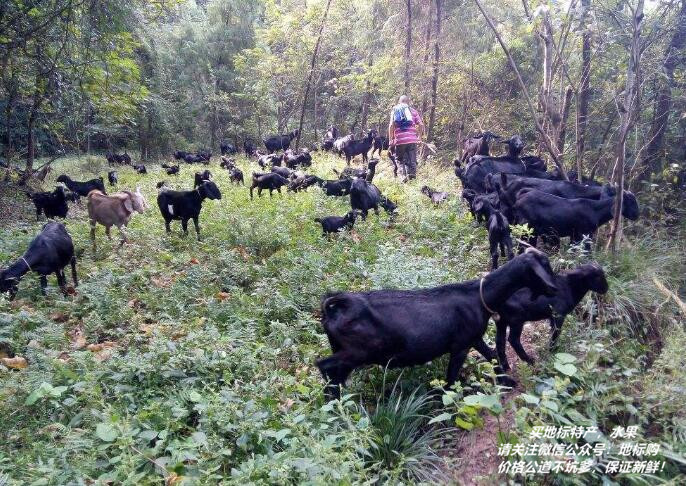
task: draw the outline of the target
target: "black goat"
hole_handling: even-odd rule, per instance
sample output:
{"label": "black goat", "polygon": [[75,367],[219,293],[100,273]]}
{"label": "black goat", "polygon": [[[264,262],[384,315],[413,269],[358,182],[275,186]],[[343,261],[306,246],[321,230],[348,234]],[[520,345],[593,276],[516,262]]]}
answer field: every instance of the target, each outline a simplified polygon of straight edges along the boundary
{"label": "black goat", "polygon": [[343,154],[346,146],[354,141],[354,134],[349,134],[349,135],[336,139],[333,144],[333,151],[339,155],[339,156]]}
{"label": "black goat", "polygon": [[352,183],[352,179],[344,179],[340,180],[326,180],[319,183],[324,190],[327,196],[344,196],[350,194]]}
{"label": "black goat", "polygon": [[339,397],[339,388],[354,369],[367,365],[376,364],[393,368],[413,366],[423,364],[445,354],[451,353],[446,379],[448,387],[454,383],[470,348],[474,347],[488,358],[495,357],[495,353],[483,343],[482,337],[486,330],[489,318],[494,313],[503,313],[503,303],[521,288],[531,288],[533,300],[541,294],[551,294],[556,290],[553,272],[544,253],[531,249],[481,279],[433,288],[416,290],[384,290],[364,292],[342,292],[325,295],[321,303],[322,324],[329,340],[333,355],[318,361],[317,365],[328,384],[326,390],[329,395]]}
{"label": "black goat", "polygon": [[257,150],[257,146],[255,140],[251,138],[248,138],[244,140],[243,144],[243,148],[246,155],[247,156],[253,156]]}
{"label": "black goat", "polygon": [[481,222],[487,221],[490,217],[492,211],[500,209],[499,200],[497,193],[490,193],[488,194],[482,194],[478,195],[473,199],[472,208],[476,221]]}
{"label": "black goat", "polygon": [[188,155],[192,155],[188,152],[177,150],[175,152],[174,150],[173,157],[177,160],[185,160],[185,157]]}
{"label": "black goat", "polygon": [[368,164],[366,168],[362,169],[356,169],[352,167],[345,167],[340,173],[335,169],[333,169],[334,173],[340,178],[338,179],[361,178],[365,179],[368,183],[372,181],[375,175],[377,165],[379,161],[378,159],[371,159]]}
{"label": "black goat", "polygon": [[297,154],[289,153],[289,151],[284,152],[282,159],[285,166],[291,169],[295,169],[299,167],[303,167],[304,168],[312,166],[312,157],[308,150],[304,149],[301,153]]}
{"label": "black goat", "polygon": [[369,210],[373,209],[376,214],[379,215],[378,207],[381,206],[388,214],[393,214],[397,206],[387,198],[383,196],[378,188],[373,184],[366,182],[364,179],[358,178],[352,181],[350,192],[350,201],[352,209],[360,212],[363,220],[365,221]]}
{"label": "black goat", "polygon": [[[584,236],[593,236],[598,228],[612,219],[615,199],[610,193],[600,200],[582,199],[566,199],[533,189],[523,189],[518,195],[513,208],[517,223],[527,223],[533,230],[533,237],[531,243],[534,247],[538,236],[551,236],[555,238],[570,237],[572,243],[577,243],[583,240]],[[639,216],[638,203],[630,192],[626,197],[631,202],[622,206],[622,216],[635,221]]]}
{"label": "black goat", "polygon": [[291,179],[288,186],[288,190],[298,192],[302,190],[305,190],[309,187],[316,184],[322,185],[324,182],[324,180],[316,176],[312,175],[307,175],[303,174]]}
{"label": "black goat", "polygon": [[445,201],[449,196],[448,192],[436,191],[425,185],[421,188],[421,192],[430,198],[430,199],[435,206]]}
{"label": "black goat", "polygon": [[380,157],[383,150],[389,150],[389,142],[387,137],[379,135],[374,138],[372,152],[371,151],[372,158],[377,150]]}
{"label": "black goat", "polygon": [[[517,194],[523,189],[537,189],[543,192],[568,199],[575,198],[599,200],[604,193],[614,195],[614,190],[609,186],[582,185],[574,182],[549,180],[527,177],[514,176],[510,174],[500,174],[500,178],[496,177],[492,177],[489,184],[500,194],[501,199],[505,201],[509,204],[513,204]],[[626,197],[631,197],[634,195],[629,191],[625,191]],[[625,198],[624,202],[630,204],[632,203]]]}
{"label": "black goat", "polygon": [[474,190],[468,189],[464,189],[461,194],[462,198],[466,201],[468,208],[473,218],[476,220],[476,213],[475,215],[473,204],[477,194]]}
{"label": "black goat", "polygon": [[226,156],[221,156],[221,158],[220,167],[229,170],[236,167],[235,160],[236,159],[225,157]]}
{"label": "black goat", "polygon": [[488,221],[488,234],[491,258],[491,271],[498,268],[499,249],[502,256],[507,256],[508,260],[512,260],[514,257],[512,240],[509,226],[509,222],[499,210],[492,209]]}
{"label": "black goat", "polygon": [[490,142],[501,137],[489,131],[484,131],[474,135],[464,140],[463,147],[463,153],[460,159],[463,163],[468,162],[471,157],[475,155],[490,156]]}
{"label": "black goat", "polygon": [[147,169],[145,165],[141,164],[139,165],[133,165],[134,170],[138,173],[141,174],[147,174]]}
{"label": "black goat", "polygon": [[397,177],[398,169],[398,163],[397,158],[393,150],[393,152],[392,152],[390,148],[387,154],[393,167],[393,170],[394,178]]}
{"label": "black goat", "polygon": [[[603,270],[598,265],[586,264],[572,270],[565,271],[554,276],[554,283],[557,289],[556,295],[550,296],[533,296],[530,290],[522,289],[516,292],[505,301],[500,312],[500,318],[496,323],[496,349],[501,367],[505,372],[510,369],[505,350],[507,338],[518,356],[529,364],[533,364],[534,360],[527,354],[522,345],[520,339],[524,324],[528,321],[549,320],[551,329],[551,346],[556,343],[566,316],[573,311],[589,290],[602,294],[606,293],[609,287]],[[509,336],[506,335],[509,327]]]}
{"label": "black goat", "polygon": [[18,283],[23,276],[30,271],[38,273],[40,277],[41,293],[46,296],[47,275],[55,272],[58,284],[63,293],[67,296],[66,277],[64,273],[64,268],[67,264],[71,264],[72,276],[74,287],[78,286],[73,242],[64,225],[56,222],[49,222],[43,226],[40,233],[33,239],[24,255],[0,273],[0,292],[4,293],[9,292],[10,300],[14,298],[18,290]]}
{"label": "black goat", "polygon": [[75,181],[63,174],[56,179],[56,182],[65,184],[69,190],[85,198],[91,190],[98,190],[106,194],[103,177],[101,177],[84,182]]}
{"label": "black goat", "polygon": [[53,192],[45,192],[27,193],[27,195],[35,205],[37,221],[43,212],[47,218],[53,218],[55,217],[66,218],[68,211],[67,199],[63,186],[57,186]]}
{"label": "black goat", "polygon": [[238,185],[243,184],[241,185],[245,185],[244,182],[244,177],[243,173],[240,169],[236,167],[233,167],[229,169],[229,174],[230,182],[234,182]]}
{"label": "black goat", "polygon": [[195,188],[203,184],[204,182],[209,181],[212,179],[212,175],[210,171],[209,170],[205,170],[201,172],[196,172],[194,175],[194,188]]}
{"label": "black goat", "polygon": [[288,179],[292,176],[294,172],[290,169],[286,167],[276,166],[275,166],[271,168],[271,173],[276,173],[287,179]]}
{"label": "black goat", "polygon": [[262,141],[269,152],[275,152],[279,150],[284,150],[288,149],[292,140],[298,136],[299,132],[297,129],[287,134],[271,136]]}
{"label": "black goat", "polygon": [[252,184],[250,188],[250,196],[253,200],[253,192],[254,188],[257,188],[258,197],[261,197],[262,190],[268,190],[271,198],[274,190],[281,194],[281,187],[288,184],[288,179],[277,173],[273,172],[264,174],[260,173],[253,173],[252,178]]}
{"label": "black goat", "polygon": [[131,159],[128,153],[125,151],[123,154],[107,153],[105,157],[110,165],[118,164],[122,164],[131,165]]}
{"label": "black goat", "polygon": [[347,164],[349,165],[353,157],[362,154],[364,164],[368,162],[368,153],[373,143],[373,141],[377,134],[375,130],[370,130],[367,134],[367,136],[361,140],[352,140],[343,147],[343,152],[345,155]]}
{"label": "black goat", "polygon": [[221,155],[231,154],[235,154],[238,153],[238,148],[234,145],[231,143],[227,141],[222,141],[220,144],[220,149]]}
{"label": "black goat", "polygon": [[109,171],[108,174],[108,181],[111,186],[115,186],[118,182],[117,172],[115,171]]}
{"label": "black goat", "polygon": [[163,190],[158,194],[157,203],[165,223],[166,232],[170,233],[170,224],[172,220],[180,220],[184,234],[188,234],[187,224],[189,219],[193,220],[198,240],[200,240],[199,215],[204,199],[221,200],[221,193],[215,183],[209,180],[203,182],[195,189],[191,191],[181,191]]}
{"label": "black goat", "polygon": [[281,166],[282,157],[281,155],[273,154],[260,154],[258,151],[258,165],[264,170],[269,166]]}
{"label": "black goat", "polygon": [[180,171],[180,166],[178,165],[169,165],[165,163],[164,163],[160,166],[165,169],[167,174],[170,175],[178,175]]}
{"label": "black goat", "polygon": [[315,218],[314,221],[320,223],[322,227],[323,235],[326,236],[331,233],[339,232],[346,228],[351,230],[357,217],[356,211],[350,211],[344,217],[335,216],[331,216],[320,218]]}

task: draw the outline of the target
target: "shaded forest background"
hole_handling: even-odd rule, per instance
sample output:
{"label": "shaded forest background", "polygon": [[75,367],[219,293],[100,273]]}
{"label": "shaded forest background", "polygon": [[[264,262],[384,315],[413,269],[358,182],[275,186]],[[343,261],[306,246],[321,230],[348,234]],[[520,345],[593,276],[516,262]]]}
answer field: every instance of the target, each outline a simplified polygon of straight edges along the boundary
{"label": "shaded forest background", "polygon": [[[388,110],[400,93],[408,92],[426,120],[429,138],[444,152],[459,152],[462,139],[474,130],[487,129],[504,134],[521,133],[530,144],[529,150],[542,152],[570,167],[610,178],[618,158],[617,148],[626,138],[626,178],[630,184],[667,174],[669,183],[683,183],[682,165],[685,147],[683,46],[686,41],[686,3],[682,1],[640,1],[574,0],[562,2],[405,0],[339,1],[316,0],[104,1],[74,0],[28,1],[11,0],[0,7],[0,113],[2,150],[5,160],[33,169],[35,157],[125,149],[139,153],[141,159],[156,159],[180,148],[217,148],[222,138],[237,142],[297,128],[303,122],[302,145],[315,145],[330,124],[345,133],[383,127]],[[519,71],[514,70],[485,20],[484,13],[493,22]],[[534,123],[526,98],[530,97],[538,123]]]}

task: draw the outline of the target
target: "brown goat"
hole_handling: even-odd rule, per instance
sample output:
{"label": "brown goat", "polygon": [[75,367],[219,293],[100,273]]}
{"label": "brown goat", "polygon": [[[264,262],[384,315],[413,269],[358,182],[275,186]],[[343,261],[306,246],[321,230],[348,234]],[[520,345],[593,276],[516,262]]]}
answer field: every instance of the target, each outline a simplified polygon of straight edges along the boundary
{"label": "brown goat", "polygon": [[95,233],[97,222],[104,226],[106,234],[111,240],[110,229],[113,226],[118,227],[122,238],[120,244],[120,246],[128,241],[124,230],[132,216],[134,212],[143,213],[147,206],[147,202],[137,186],[136,192],[124,191],[110,195],[106,195],[96,189],[92,191],[87,195],[88,201],[87,205],[91,228],[90,234],[94,251],[96,248]]}

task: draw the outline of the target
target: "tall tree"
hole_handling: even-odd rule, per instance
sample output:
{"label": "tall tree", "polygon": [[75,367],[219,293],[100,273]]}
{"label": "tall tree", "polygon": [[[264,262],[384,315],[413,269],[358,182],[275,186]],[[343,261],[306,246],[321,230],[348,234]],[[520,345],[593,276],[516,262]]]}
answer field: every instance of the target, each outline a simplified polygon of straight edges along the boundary
{"label": "tall tree", "polygon": [[427,137],[429,141],[433,141],[436,108],[437,100],[437,89],[439,73],[440,49],[440,40],[442,16],[442,0],[436,0],[436,25],[434,49],[433,71],[431,87],[432,91],[430,113]]}
{"label": "tall tree", "polygon": [[576,124],[577,135],[576,144],[576,161],[579,180],[581,180],[583,168],[583,160],[585,148],[585,141],[590,95],[591,53],[591,41],[592,37],[589,19],[589,13],[591,4],[591,0],[581,0],[583,29],[582,38],[582,57],[581,76],[579,84],[579,89],[577,101]]}
{"label": "tall tree", "polygon": [[298,128],[298,133],[296,141],[296,150],[299,146],[300,140],[301,138],[305,112],[307,102],[311,88],[316,62],[317,56],[321,42],[322,34],[328,15],[332,0],[327,0],[325,10],[318,32],[318,34],[311,60],[309,72],[303,97]]}
{"label": "tall tree", "polygon": [[658,173],[661,169],[665,134],[667,130],[672,104],[672,91],[674,84],[674,72],[677,66],[683,63],[683,55],[678,52],[686,46],[686,0],[682,0],[680,10],[677,16],[676,26],[669,44],[666,50],[661,73],[657,80],[658,88],[655,97],[653,118],[648,138],[648,143],[645,156],[642,162],[642,167],[644,174],[648,172]]}
{"label": "tall tree", "polygon": [[607,245],[613,252],[618,249],[622,238],[622,208],[627,136],[631,128],[638,110],[638,105],[640,85],[640,64],[642,48],[641,43],[641,33],[644,15],[644,0],[637,0],[636,6],[627,5],[631,12],[631,34],[629,60],[624,91],[622,99],[618,101],[620,107],[621,117],[620,127],[615,151],[616,157],[612,178],[617,187],[616,199],[610,235]]}
{"label": "tall tree", "polygon": [[410,89],[410,70],[411,58],[412,32],[412,7],[411,0],[406,0],[407,19],[406,28],[405,56],[404,77],[404,91],[409,97]]}
{"label": "tall tree", "polygon": [[[431,41],[432,27],[434,23],[433,14],[433,0],[429,0],[428,5],[427,22],[424,39],[424,53],[422,65],[423,67],[428,66],[428,63],[431,50]],[[428,108],[429,90],[423,89],[421,108],[423,114],[425,114]]]}

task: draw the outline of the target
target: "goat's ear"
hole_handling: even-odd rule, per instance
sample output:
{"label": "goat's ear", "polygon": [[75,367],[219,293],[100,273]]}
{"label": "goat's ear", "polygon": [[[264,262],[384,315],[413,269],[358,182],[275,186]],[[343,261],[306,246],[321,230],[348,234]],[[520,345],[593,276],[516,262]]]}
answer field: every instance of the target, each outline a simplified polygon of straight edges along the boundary
{"label": "goat's ear", "polygon": [[544,266],[540,263],[538,258],[533,259],[533,270],[536,275],[545,285],[551,292],[557,291],[557,287],[554,280],[550,274]]}
{"label": "goat's ear", "polygon": [[133,204],[131,200],[131,198],[129,195],[123,202],[124,206],[129,213],[132,213],[134,210]]}

